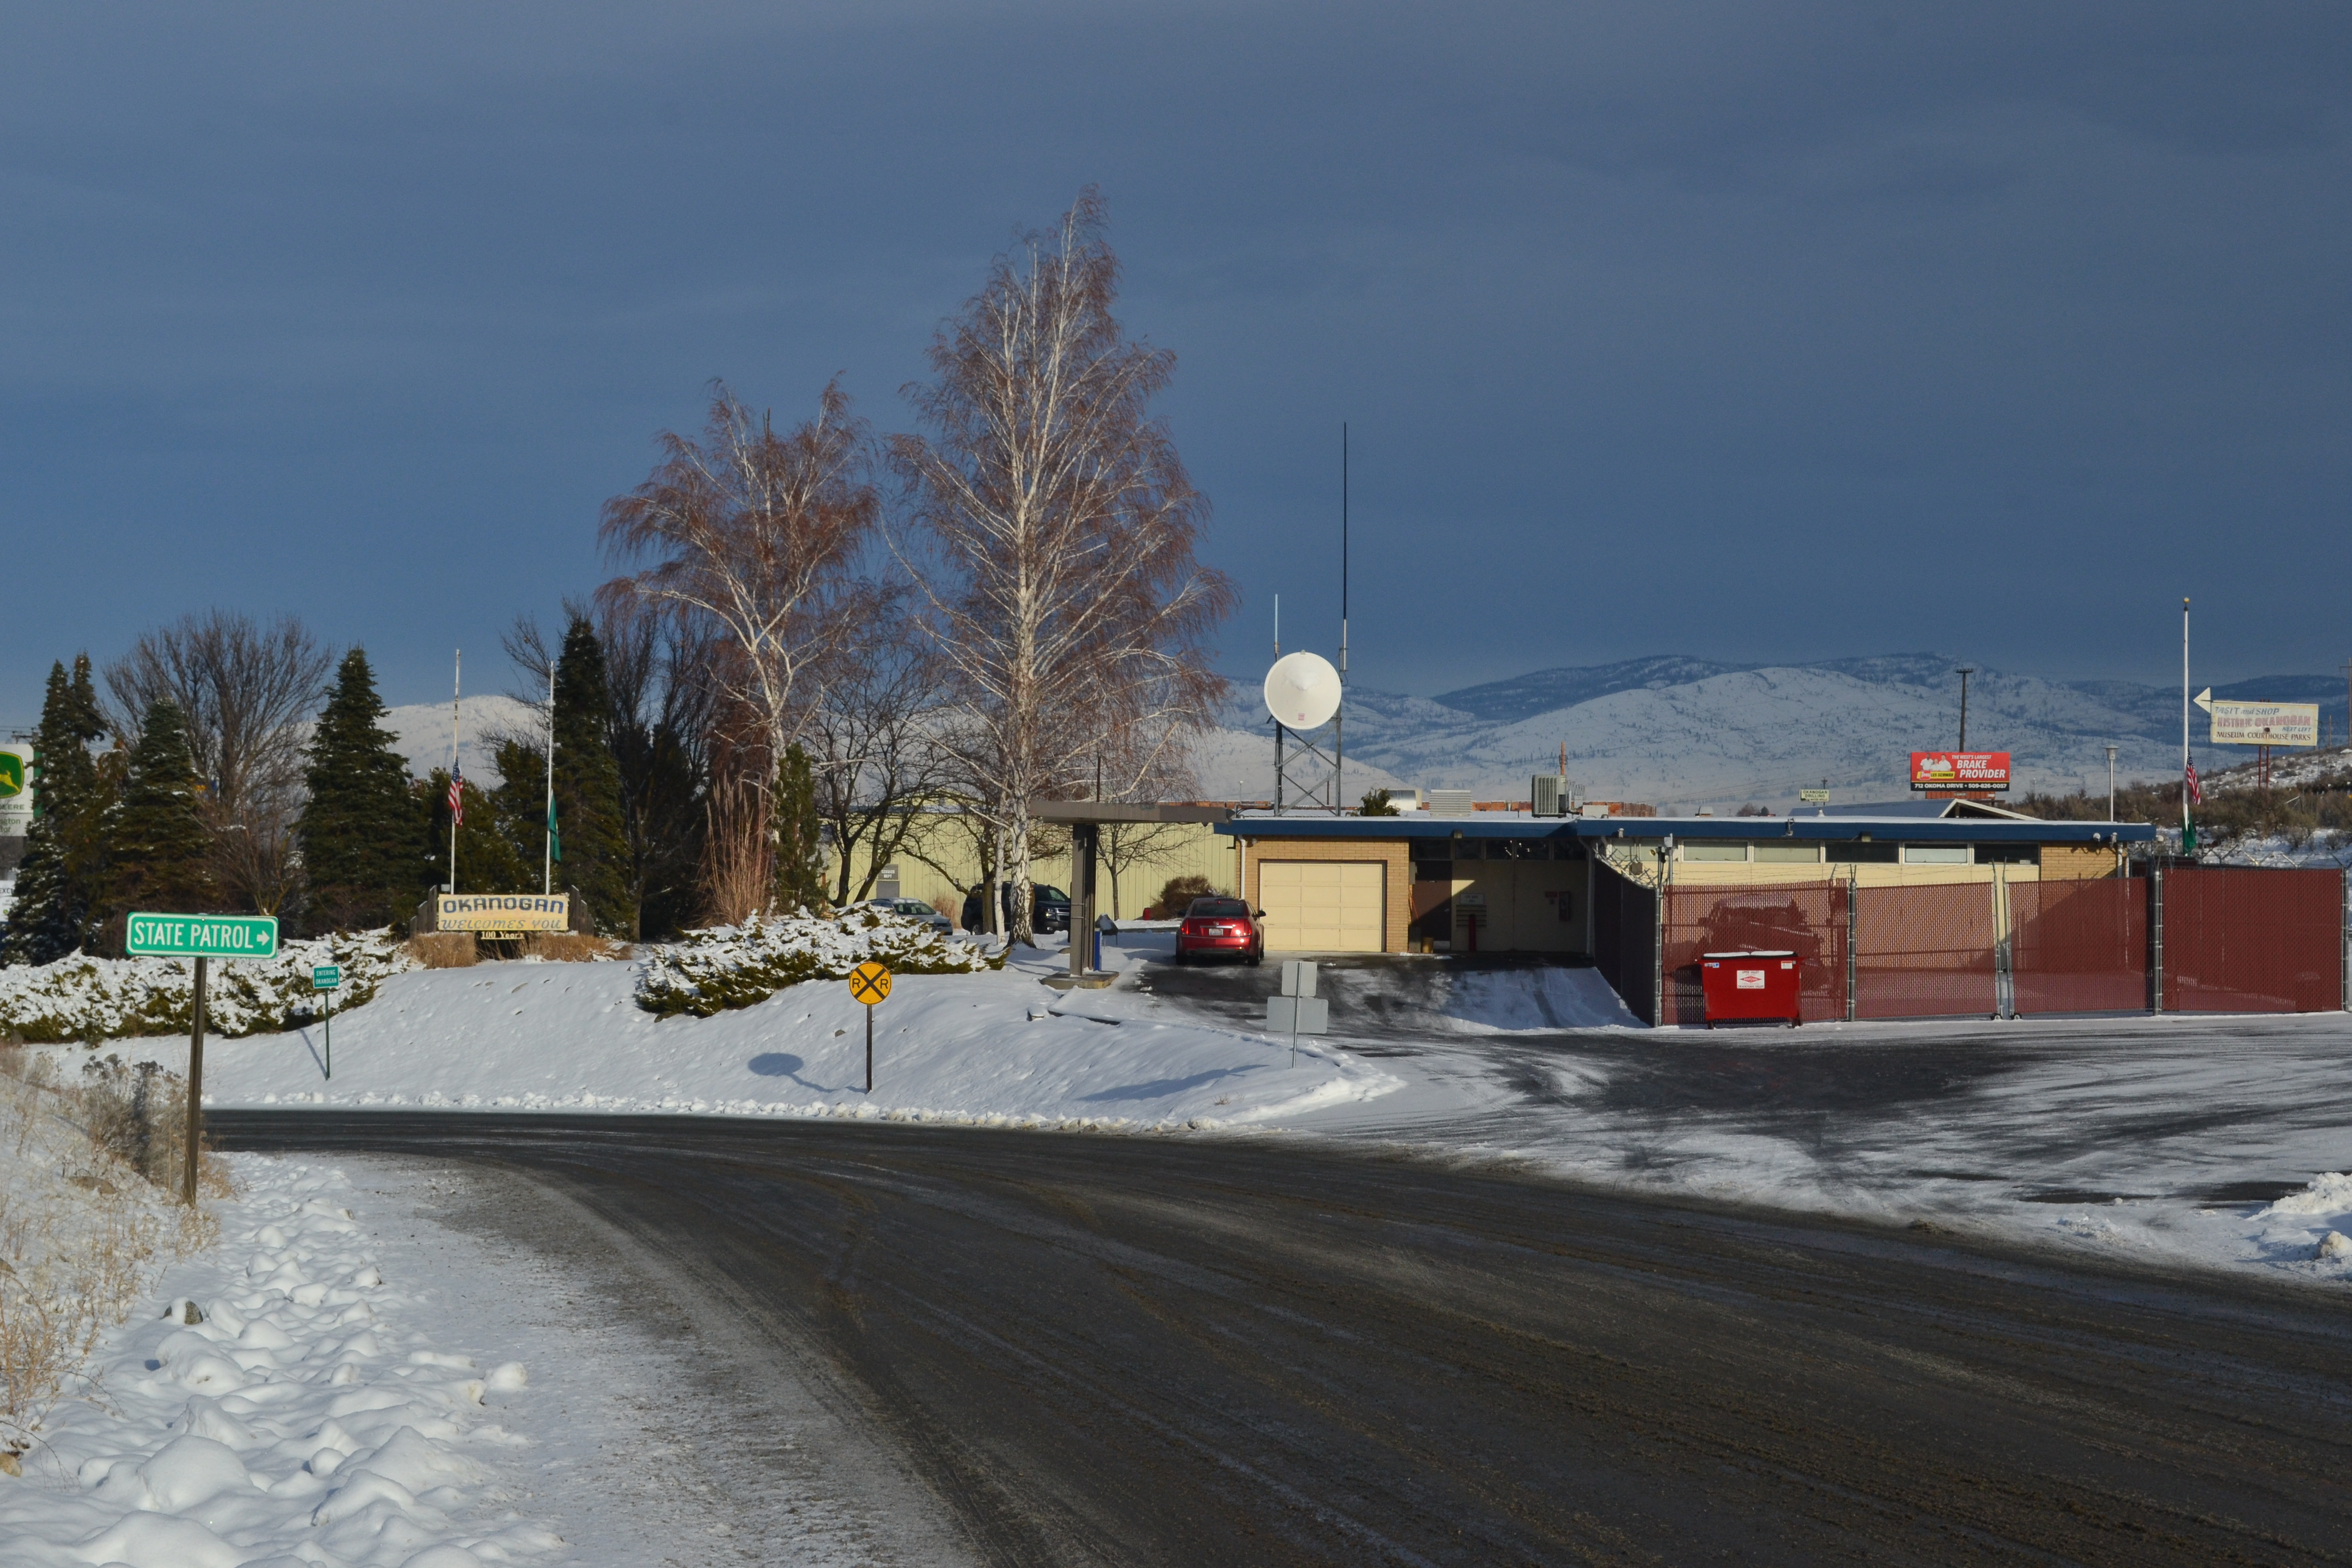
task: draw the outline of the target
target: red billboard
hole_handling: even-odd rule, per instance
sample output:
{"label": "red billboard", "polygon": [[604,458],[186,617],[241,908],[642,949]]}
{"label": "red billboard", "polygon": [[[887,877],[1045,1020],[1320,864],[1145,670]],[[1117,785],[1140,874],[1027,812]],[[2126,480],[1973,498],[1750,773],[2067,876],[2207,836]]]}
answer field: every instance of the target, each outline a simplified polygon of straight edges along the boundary
{"label": "red billboard", "polygon": [[1916,752],[1911,754],[1911,789],[1916,791],[2007,792],[2011,786],[2011,754],[2005,752]]}

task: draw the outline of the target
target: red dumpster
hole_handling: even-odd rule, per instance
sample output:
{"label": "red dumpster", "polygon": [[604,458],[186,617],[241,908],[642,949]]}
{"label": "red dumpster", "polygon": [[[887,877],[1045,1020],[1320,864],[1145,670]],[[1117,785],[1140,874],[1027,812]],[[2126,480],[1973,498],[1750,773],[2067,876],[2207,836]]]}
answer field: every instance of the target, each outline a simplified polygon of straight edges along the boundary
{"label": "red dumpster", "polygon": [[1800,960],[1791,950],[1755,950],[1702,953],[1700,968],[1706,1021],[1710,1029],[1720,1019],[1785,1019],[1791,1027],[1801,1023]]}

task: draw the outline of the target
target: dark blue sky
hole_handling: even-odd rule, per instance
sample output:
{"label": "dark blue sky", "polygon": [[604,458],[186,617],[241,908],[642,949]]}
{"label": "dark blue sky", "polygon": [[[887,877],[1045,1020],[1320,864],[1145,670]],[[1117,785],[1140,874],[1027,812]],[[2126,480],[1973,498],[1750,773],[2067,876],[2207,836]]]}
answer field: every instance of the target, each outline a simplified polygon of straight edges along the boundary
{"label": "dark blue sky", "polygon": [[1089,181],[1109,199],[1130,327],[1180,356],[1168,416],[1215,513],[1207,552],[1244,590],[1223,663],[1255,674],[1278,591],[1289,646],[1334,640],[1339,422],[1355,431],[1354,670],[1367,683],[1423,692],[1537,668],[1674,651],[1748,661],[1936,647],[2047,675],[2173,678],[2179,594],[2198,595],[2200,675],[2330,668],[2352,649],[2340,610],[2352,562],[2352,208],[2347,208],[2352,14],[2341,6],[1289,5],[16,5],[0,14],[0,722],[29,721],[48,660],[83,647],[107,659],[143,626],[207,605],[301,612],[329,639],[368,645],[394,702],[438,697],[459,643],[491,686],[498,630],[598,583],[597,506],[645,475],[656,428],[694,425],[710,376],[795,418],[835,370],[883,428],[905,426],[897,389],[1015,226],[1047,223]]}

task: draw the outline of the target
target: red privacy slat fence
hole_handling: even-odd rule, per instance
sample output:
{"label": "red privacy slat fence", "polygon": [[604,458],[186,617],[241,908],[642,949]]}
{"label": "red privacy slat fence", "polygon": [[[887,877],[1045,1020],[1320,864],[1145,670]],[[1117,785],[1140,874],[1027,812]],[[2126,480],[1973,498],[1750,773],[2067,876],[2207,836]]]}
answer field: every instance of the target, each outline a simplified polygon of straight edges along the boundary
{"label": "red privacy slat fence", "polygon": [[2342,1006],[2342,872],[2328,870],[2183,868],[2166,872],[2162,890],[2163,1007],[2168,1011],[2319,1011]]}
{"label": "red privacy slat fence", "polygon": [[1702,952],[1749,949],[1793,951],[1800,960],[1801,1015],[1810,1022],[1844,1017],[1848,885],[1840,880],[1725,889],[1720,888],[1668,889],[1666,894],[1662,1023],[1702,1024],[1705,1020],[1698,964]]}
{"label": "red privacy slat fence", "polygon": [[2146,1010],[2149,1005],[2149,883],[2145,879],[2113,878],[2090,880],[2009,883],[2011,966],[2015,1013],[2027,1016],[2053,1013]]}
{"label": "red privacy slat fence", "polygon": [[1991,886],[1982,883],[1857,889],[1854,1017],[1881,1018],[1966,1015],[1991,1016],[1996,1010],[1995,966],[1997,932]]}
{"label": "red privacy slat fence", "polygon": [[2164,1011],[2324,1011],[2345,1006],[2345,876],[2335,870],[2172,868],[2157,877],[1863,887],[1838,880],[1739,887],[1669,887],[1660,893],[1612,872],[1595,881],[1595,959],[1635,1014],[1660,1025],[1705,1023],[1698,967],[1702,952],[1753,949],[1794,951],[1801,963],[1801,1012],[1806,1020],[2143,1011],[2152,1005],[2151,973],[2160,966]]}

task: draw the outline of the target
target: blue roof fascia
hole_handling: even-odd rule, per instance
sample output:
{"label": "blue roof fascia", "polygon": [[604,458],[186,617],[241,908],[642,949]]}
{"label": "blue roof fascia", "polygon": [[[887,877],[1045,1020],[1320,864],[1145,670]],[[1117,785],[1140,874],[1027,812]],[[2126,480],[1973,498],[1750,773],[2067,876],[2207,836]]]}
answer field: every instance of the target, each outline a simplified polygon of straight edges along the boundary
{"label": "blue roof fascia", "polygon": [[1813,817],[1633,817],[1542,819],[1497,816],[1486,820],[1469,818],[1246,817],[1215,825],[1216,833],[1251,838],[1386,840],[1402,838],[1549,838],[1654,840],[1671,835],[1680,839],[1854,841],[1866,833],[1874,840],[1920,843],[2025,842],[2062,844],[2152,842],[2157,831],[2150,825],[2071,821],[2022,821],[1998,819]]}

